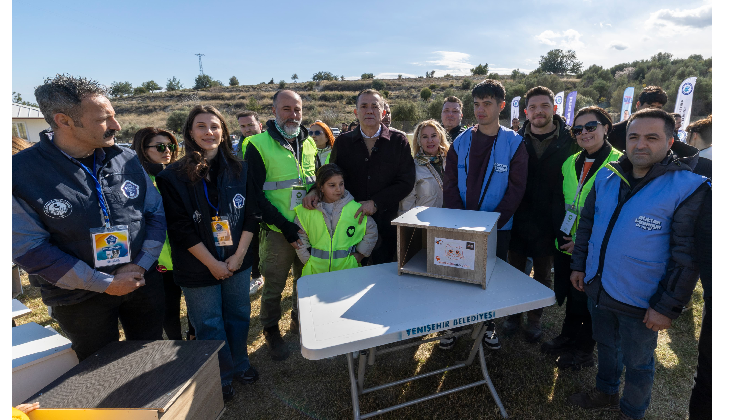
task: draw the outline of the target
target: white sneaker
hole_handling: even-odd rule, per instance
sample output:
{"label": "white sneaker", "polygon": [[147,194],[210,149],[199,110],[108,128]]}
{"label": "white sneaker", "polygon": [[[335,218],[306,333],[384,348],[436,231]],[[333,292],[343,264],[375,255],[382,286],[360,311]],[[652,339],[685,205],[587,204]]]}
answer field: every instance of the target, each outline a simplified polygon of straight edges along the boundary
{"label": "white sneaker", "polygon": [[264,284],[264,280],[262,276],[261,277],[254,279],[251,280],[250,286],[250,290],[249,294],[252,295],[256,294],[263,285]]}
{"label": "white sneaker", "polygon": [[452,333],[451,332],[447,332],[439,341],[439,348],[442,350],[449,350],[453,348],[457,340],[457,336],[447,336]]}

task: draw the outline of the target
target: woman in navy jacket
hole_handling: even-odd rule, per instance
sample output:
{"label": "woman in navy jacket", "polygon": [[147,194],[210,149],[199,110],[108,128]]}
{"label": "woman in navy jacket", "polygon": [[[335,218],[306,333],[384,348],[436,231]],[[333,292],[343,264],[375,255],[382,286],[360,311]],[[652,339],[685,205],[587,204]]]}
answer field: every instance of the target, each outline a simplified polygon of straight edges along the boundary
{"label": "woman in navy jacket", "polygon": [[183,290],[189,315],[199,340],[222,340],[226,343],[218,352],[223,398],[227,401],[235,396],[231,383],[233,378],[243,383],[254,383],[258,378],[258,373],[250,364],[247,351],[247,339],[250,317],[249,280],[252,262],[252,252],[248,252],[253,235],[258,229],[257,221],[245,207],[247,165],[234,156],[228,130],[223,117],[215,107],[198,105],[191,110],[184,127],[185,156],[158,174],[157,181],[163,200],[167,220],[175,283]]}

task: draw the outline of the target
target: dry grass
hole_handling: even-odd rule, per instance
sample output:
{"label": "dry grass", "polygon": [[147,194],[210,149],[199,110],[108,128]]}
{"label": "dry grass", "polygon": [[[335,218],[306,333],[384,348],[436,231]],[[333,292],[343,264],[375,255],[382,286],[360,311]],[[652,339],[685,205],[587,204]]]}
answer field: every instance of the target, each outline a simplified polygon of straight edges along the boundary
{"label": "dry grass", "polygon": [[[268,355],[259,321],[260,293],[251,298],[252,314],[248,341],[251,361],[260,373],[260,381],[247,387],[235,382],[236,398],[228,404],[222,420],[245,419],[345,419],[353,416],[345,356],[315,361],[306,360],[301,356],[298,335],[289,331],[290,279],[284,291],[280,327],[293,353],[285,362],[273,362]],[[527,344],[521,337],[505,338],[501,336],[502,349],[486,354],[489,373],[510,417],[517,419],[618,419],[614,413],[591,414],[571,407],[566,403],[567,396],[594,385],[595,367],[576,372],[558,371],[552,359],[538,352],[539,344]],[[668,331],[659,334],[655,380],[651,404],[646,419],[686,419],[697,354],[697,341],[700,329],[703,304],[701,285],[697,285],[692,299],[693,310],[685,312]],[[377,358],[376,365],[367,369],[365,386],[371,386],[451,365],[457,360],[465,358],[471,341],[465,335],[449,353],[439,350],[434,343],[423,344],[416,350],[408,349]],[[501,419],[500,414],[488,390],[482,386],[467,390],[383,415],[384,419],[444,418],[461,419]],[[477,362],[472,366],[369,394],[360,398],[361,410],[367,412],[482,379]],[[25,294],[19,299],[34,312],[19,319],[19,323],[34,322],[59,329],[58,324],[49,318],[36,289],[28,286],[27,276],[23,276]],[[546,310],[543,320],[544,339],[553,338],[560,330],[565,308],[554,305]],[[182,301],[182,330],[186,329],[185,308]]]}

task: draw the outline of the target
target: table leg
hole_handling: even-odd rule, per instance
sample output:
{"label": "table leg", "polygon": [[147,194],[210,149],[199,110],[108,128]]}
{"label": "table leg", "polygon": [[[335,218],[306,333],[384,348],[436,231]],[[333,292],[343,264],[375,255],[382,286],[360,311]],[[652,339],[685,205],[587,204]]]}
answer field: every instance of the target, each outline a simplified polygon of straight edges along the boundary
{"label": "table leg", "polygon": [[[468,358],[464,361],[458,363],[463,363],[466,367],[473,363],[475,357],[479,349],[483,348],[482,347],[482,341],[484,337],[484,334],[487,328],[483,323],[479,323],[479,331],[473,331],[473,335],[475,339]],[[476,337],[475,333],[477,333]]]}
{"label": "table leg", "polygon": [[358,388],[358,394],[362,394],[365,375],[366,364],[367,358],[367,351],[361,350],[359,355],[358,374],[357,382]]}
{"label": "table leg", "polygon": [[354,365],[352,353],[348,353],[346,356],[348,360],[348,366],[349,374],[351,385],[351,395],[353,407],[353,412],[354,420],[360,420],[360,415],[357,384],[355,380],[354,369]]}
{"label": "table leg", "polygon": [[507,413],[493,385],[488,373],[487,370],[484,353],[482,346],[480,346],[479,351],[479,356],[481,368],[484,377],[486,381],[492,396],[499,408],[503,418],[508,418]]}
{"label": "table leg", "polygon": [[368,365],[373,366],[375,362],[376,350],[376,348],[374,347],[369,350],[368,361]]}

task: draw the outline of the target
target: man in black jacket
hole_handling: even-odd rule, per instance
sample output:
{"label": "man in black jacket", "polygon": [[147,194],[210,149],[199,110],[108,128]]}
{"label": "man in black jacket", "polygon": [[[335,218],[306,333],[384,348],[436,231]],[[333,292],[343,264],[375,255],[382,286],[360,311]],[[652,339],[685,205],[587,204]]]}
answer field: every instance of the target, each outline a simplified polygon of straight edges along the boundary
{"label": "man in black jacket", "polygon": [[[527,120],[518,132],[524,139],[529,157],[527,183],[523,199],[514,216],[508,255],[508,262],[517,269],[525,272],[527,257],[533,258],[533,278],[547,287],[551,287],[551,271],[553,260],[555,232],[559,227],[554,225],[551,212],[553,192],[560,178],[562,165],[569,156],[581,150],[570,134],[565,122],[554,112],[553,103],[554,93],[546,87],[539,86],[531,89],[526,93],[526,110]],[[528,322],[525,337],[528,342],[538,342],[542,336],[541,325],[542,308],[527,312]],[[520,325],[522,313],[507,317],[503,326],[505,333],[510,336],[517,331]]]}
{"label": "man in black jacket", "polygon": [[[696,163],[697,157],[681,158],[672,153],[674,119],[661,109],[638,111],[628,122],[626,155],[599,172],[584,205],[572,257],[572,283],[575,288],[586,293],[592,320],[594,338],[598,346],[598,370],[595,387],[588,391],[569,396],[569,403],[589,410],[620,409],[622,419],[642,419],[650,402],[655,367],[654,354],[659,330],[670,328],[672,320],[678,317],[689,300],[699,275],[694,238],[694,221],[700,213],[703,201],[710,188],[706,178],[692,173],[690,167]],[[618,393],[623,364],[626,368],[625,385],[622,399]]]}

